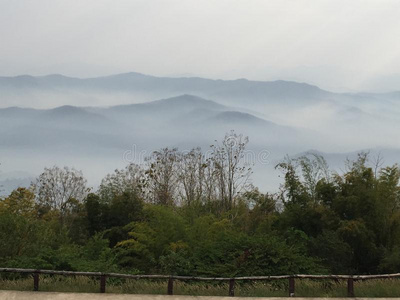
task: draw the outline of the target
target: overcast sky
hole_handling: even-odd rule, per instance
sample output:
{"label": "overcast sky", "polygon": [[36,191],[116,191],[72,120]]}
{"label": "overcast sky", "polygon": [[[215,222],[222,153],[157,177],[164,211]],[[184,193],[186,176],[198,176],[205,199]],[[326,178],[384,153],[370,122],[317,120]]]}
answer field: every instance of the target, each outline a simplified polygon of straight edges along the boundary
{"label": "overcast sky", "polygon": [[56,73],[80,77],[95,76],[134,71],[153,75],[172,76],[197,76],[228,79],[243,78],[263,80],[284,79],[309,82],[331,90],[387,90],[400,89],[400,0],[242,0],[79,0],[0,0],[0,75],[9,76],[24,74],[40,75]]}

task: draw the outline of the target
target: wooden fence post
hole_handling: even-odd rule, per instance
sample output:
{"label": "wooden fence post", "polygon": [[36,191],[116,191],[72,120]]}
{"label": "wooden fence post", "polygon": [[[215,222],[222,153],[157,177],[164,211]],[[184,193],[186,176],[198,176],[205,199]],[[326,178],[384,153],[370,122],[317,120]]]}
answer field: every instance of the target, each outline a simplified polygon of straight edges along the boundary
{"label": "wooden fence post", "polygon": [[347,281],[347,296],[350,297],[355,297],[354,290],[354,280],[353,278],[349,278]]}
{"label": "wooden fence post", "polygon": [[101,275],[100,278],[100,293],[105,293],[106,291],[106,277],[105,275]]}
{"label": "wooden fence post", "polygon": [[229,281],[229,295],[230,297],[234,297],[235,280],[236,279],[231,278]]}
{"label": "wooden fence post", "polygon": [[34,291],[38,291],[39,289],[39,272],[35,272],[34,274],[33,272],[34,286]]}
{"label": "wooden fence post", "polygon": [[173,295],[173,278],[170,277],[168,281],[168,285],[167,292],[168,295]]}
{"label": "wooden fence post", "polygon": [[295,281],[294,277],[290,276],[292,277],[289,277],[289,297],[294,297],[295,295]]}

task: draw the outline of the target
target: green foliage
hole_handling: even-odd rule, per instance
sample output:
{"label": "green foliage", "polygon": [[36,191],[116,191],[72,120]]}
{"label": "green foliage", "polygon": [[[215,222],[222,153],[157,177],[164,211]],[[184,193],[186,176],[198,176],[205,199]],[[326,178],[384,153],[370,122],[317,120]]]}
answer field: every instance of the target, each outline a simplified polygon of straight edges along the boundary
{"label": "green foliage", "polygon": [[185,225],[183,219],[170,208],[166,206],[148,205],[144,209],[145,221],[139,222],[133,222],[126,226],[128,232],[129,238],[116,244],[119,251],[119,257],[122,265],[126,267],[134,267],[144,271],[152,270],[161,255],[167,252],[171,244],[179,241],[184,238],[185,230]]}
{"label": "green foliage", "polygon": [[[231,199],[222,196],[226,187],[220,186],[210,169],[198,149],[189,156],[182,156],[173,149],[155,154],[156,163],[147,172],[134,164],[105,178],[98,193],[91,193],[79,201],[72,197],[57,198],[59,206],[48,197],[45,207],[32,190],[19,188],[0,201],[0,265],[10,267],[57,269],[88,271],[107,271],[133,273],[158,273],[184,275],[221,276],[271,275],[303,273],[357,273],[398,272],[400,268],[400,170],[398,164],[376,170],[368,165],[368,155],[362,152],[355,161],[347,161],[347,171],[342,175],[330,173],[324,158],[310,154],[294,159],[288,158],[277,166],[284,174],[284,182],[279,194],[264,194],[255,188],[247,189],[240,193],[231,189]],[[185,185],[185,189],[177,185],[181,180]]]}
{"label": "green foliage", "polygon": [[397,273],[400,269],[400,246],[396,246],[396,247],[389,251],[385,252],[378,269],[379,269],[380,272],[391,273]]}

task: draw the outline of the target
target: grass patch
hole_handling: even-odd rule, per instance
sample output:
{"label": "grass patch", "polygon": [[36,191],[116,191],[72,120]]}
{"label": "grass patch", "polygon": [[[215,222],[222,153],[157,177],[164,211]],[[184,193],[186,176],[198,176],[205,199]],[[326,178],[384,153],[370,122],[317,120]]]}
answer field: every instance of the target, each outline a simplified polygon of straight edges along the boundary
{"label": "grass patch", "polygon": [[[63,292],[98,293],[100,288],[100,282],[98,278],[79,276],[74,277],[70,276],[56,276],[40,275],[39,291]],[[158,294],[165,295],[167,292],[167,280],[153,280],[145,279],[135,280],[129,279],[107,278],[106,293],[143,294]],[[296,291],[295,295],[298,297],[347,297],[347,285],[346,281],[296,279]],[[288,286],[286,280],[277,280],[275,281],[261,281],[237,282],[235,288],[235,296],[252,297],[288,297]],[[375,280],[357,281],[354,283],[355,295],[358,297],[400,297],[400,279],[385,279],[383,280]],[[174,294],[179,295],[208,296],[227,296],[229,287],[227,282],[218,283],[208,282],[192,282],[174,281]],[[33,291],[33,277],[28,275],[22,277],[16,278],[0,275],[0,290],[6,290]]]}

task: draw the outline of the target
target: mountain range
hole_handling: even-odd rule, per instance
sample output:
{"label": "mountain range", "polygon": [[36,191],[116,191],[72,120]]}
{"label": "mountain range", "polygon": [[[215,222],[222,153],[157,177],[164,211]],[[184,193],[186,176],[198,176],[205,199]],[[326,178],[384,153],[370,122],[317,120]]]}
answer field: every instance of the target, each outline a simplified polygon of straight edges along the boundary
{"label": "mountain range", "polygon": [[273,165],[286,154],[295,155],[314,148],[325,153],[335,169],[340,169],[339,159],[351,156],[361,149],[379,149],[388,154],[387,161],[391,163],[397,161],[400,145],[397,136],[400,120],[400,92],[376,94],[366,93],[337,93],[326,91],[310,84],[284,81],[263,82],[243,79],[233,80],[215,80],[200,78],[167,78],[150,76],[137,73],[129,73],[104,77],[81,79],[59,75],[0,77],[0,168],[4,173],[20,170],[34,174],[40,173],[44,166],[59,165],[68,165],[84,170],[92,185],[96,185],[106,173],[128,164],[126,153],[135,152],[134,160],[140,159],[161,147],[179,147],[182,151],[199,145],[205,150],[216,140],[221,140],[227,131],[234,130],[251,138],[247,149],[255,154],[265,151],[269,153],[269,165],[255,161],[254,182],[264,190],[277,188],[279,179]]}

